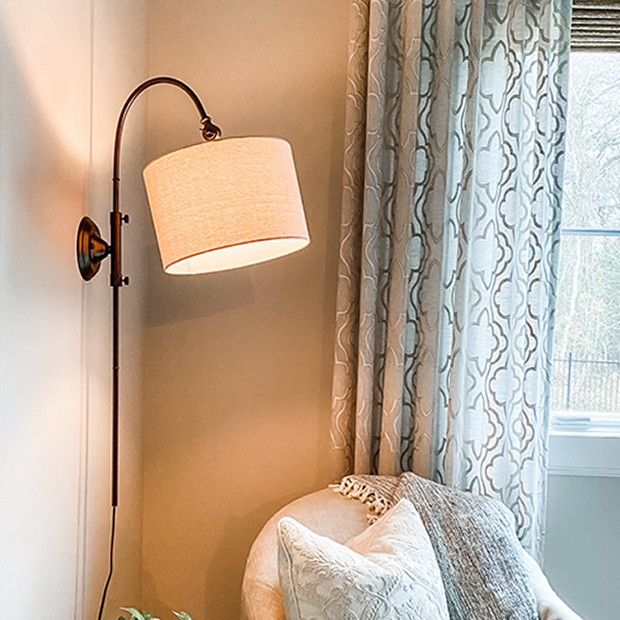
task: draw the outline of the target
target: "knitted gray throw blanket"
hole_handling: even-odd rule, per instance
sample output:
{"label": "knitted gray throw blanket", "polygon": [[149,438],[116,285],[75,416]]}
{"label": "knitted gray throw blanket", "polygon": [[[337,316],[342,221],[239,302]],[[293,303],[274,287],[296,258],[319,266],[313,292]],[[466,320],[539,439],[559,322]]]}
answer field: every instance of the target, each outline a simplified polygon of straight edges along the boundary
{"label": "knitted gray throw blanket", "polygon": [[333,489],[347,497],[354,498],[369,506],[370,520],[377,518],[402,498],[410,500],[418,511],[431,540],[441,572],[451,620],[533,620],[538,618],[537,603],[523,559],[523,551],[516,535],[513,515],[504,505],[495,500],[443,486],[410,473],[399,476],[375,476],[355,475],[347,476],[337,485],[332,485]]}

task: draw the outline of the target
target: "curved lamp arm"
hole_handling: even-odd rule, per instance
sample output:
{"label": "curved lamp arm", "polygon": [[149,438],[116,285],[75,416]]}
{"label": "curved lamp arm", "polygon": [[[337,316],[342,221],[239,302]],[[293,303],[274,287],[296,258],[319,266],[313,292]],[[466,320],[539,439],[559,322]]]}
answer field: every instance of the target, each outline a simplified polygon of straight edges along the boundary
{"label": "curved lamp arm", "polygon": [[77,243],[77,258],[79,271],[84,280],[90,280],[97,274],[102,262],[107,256],[111,256],[110,283],[112,290],[112,479],[111,502],[113,507],[118,506],[119,438],[119,376],[120,366],[119,327],[120,323],[119,308],[119,289],[129,283],[128,277],[122,277],[122,242],[121,229],[123,224],[129,222],[129,217],[120,212],[120,166],[122,135],[127,114],[135,101],[144,91],[155,85],[166,84],[177,87],[187,94],[196,107],[200,118],[201,134],[205,141],[212,141],[221,135],[221,130],[212,121],[195,91],[185,83],[177,78],[166,76],[158,76],[146,80],[137,86],[130,94],[122,106],[117,123],[115,135],[113,157],[113,178],[112,209],[110,213],[110,241],[109,245],[102,237],[100,231],[94,221],[87,217],[82,218],[78,228]]}
{"label": "curved lamp arm", "polygon": [[121,108],[116,128],[114,145],[113,166],[113,182],[112,211],[110,216],[112,265],[111,266],[111,286],[120,287],[128,283],[128,279],[122,277],[121,232],[121,225],[129,220],[128,216],[123,216],[120,211],[120,166],[122,135],[127,114],[135,101],[143,92],[153,86],[161,84],[168,84],[177,87],[187,94],[194,104],[200,117],[201,133],[205,141],[212,141],[221,135],[221,130],[212,121],[200,99],[191,87],[179,79],[168,76],[158,76],[146,80],[137,86],[130,94]]}
{"label": "curved lamp arm", "polygon": [[112,210],[110,214],[111,238],[109,244],[102,238],[98,226],[88,217],[83,218],[78,229],[77,252],[78,268],[83,279],[90,280],[98,273],[102,261],[110,254],[112,257],[110,286],[120,287],[128,283],[128,279],[122,277],[122,260],[120,231],[123,223],[128,223],[129,217],[120,213],[120,168],[122,135],[127,115],[135,100],[145,91],[154,85],[165,84],[175,86],[188,95],[198,112],[200,120],[200,130],[204,141],[211,141],[221,136],[221,129],[213,123],[198,95],[189,85],[179,79],[168,76],[157,76],[146,80],[140,84],[129,94],[120,111],[115,132],[113,155],[113,177]]}

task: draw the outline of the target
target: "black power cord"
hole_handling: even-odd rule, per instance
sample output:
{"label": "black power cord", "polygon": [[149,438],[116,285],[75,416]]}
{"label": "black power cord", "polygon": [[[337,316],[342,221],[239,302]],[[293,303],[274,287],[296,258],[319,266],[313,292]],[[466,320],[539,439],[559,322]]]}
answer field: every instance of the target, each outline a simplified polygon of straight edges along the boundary
{"label": "black power cord", "polygon": [[116,528],[116,516],[117,506],[112,506],[110,543],[109,550],[109,569],[102,593],[98,614],[98,620],[102,620],[107,598],[109,588],[112,578],[114,567],[114,552]]}

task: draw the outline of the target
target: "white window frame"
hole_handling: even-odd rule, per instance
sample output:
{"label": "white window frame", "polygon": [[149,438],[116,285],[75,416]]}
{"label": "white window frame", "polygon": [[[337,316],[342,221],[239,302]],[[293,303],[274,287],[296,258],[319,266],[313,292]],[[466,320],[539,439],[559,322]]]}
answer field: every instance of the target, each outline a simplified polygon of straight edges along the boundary
{"label": "white window frame", "polygon": [[[558,436],[587,437],[591,440],[596,437],[607,437],[620,436],[620,415],[611,417],[595,412],[577,412],[574,416],[568,415],[556,415],[551,411],[551,433]],[[620,237],[620,229],[602,229],[568,228],[561,231],[562,238],[570,236],[599,236]]]}
{"label": "white window frame", "polygon": [[549,454],[548,471],[550,475],[577,476],[620,477],[620,430],[616,429],[609,432],[595,429],[572,431],[563,430],[559,431],[552,428],[549,441]]}
{"label": "white window frame", "polygon": [[[620,416],[612,419],[594,412],[572,416],[554,416],[551,411],[551,425],[549,443],[549,474],[554,475],[620,477]],[[590,38],[596,34],[597,24],[593,21],[587,40],[581,41],[580,37],[583,33],[576,29],[571,32],[571,45],[574,50],[599,50],[609,49],[620,52],[620,44],[617,39],[610,44],[606,39],[594,44]],[[597,18],[591,8],[582,0],[575,0],[573,18],[587,16]],[[606,234],[619,235],[620,231],[612,230]],[[583,8],[589,9],[582,15],[579,10]],[[563,234],[569,232],[564,229]]]}

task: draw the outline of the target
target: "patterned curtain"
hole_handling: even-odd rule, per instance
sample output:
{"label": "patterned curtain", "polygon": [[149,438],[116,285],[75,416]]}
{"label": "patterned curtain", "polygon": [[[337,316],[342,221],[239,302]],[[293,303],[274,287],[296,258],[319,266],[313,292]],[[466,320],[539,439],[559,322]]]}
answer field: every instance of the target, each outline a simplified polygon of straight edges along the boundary
{"label": "patterned curtain", "polygon": [[409,470],[446,484],[500,498],[514,512],[524,546],[538,555],[542,541],[546,488],[546,457],[551,354],[563,167],[570,15],[570,0],[352,0],[348,80],[346,142],[331,435],[338,475],[352,472],[394,474]]}

